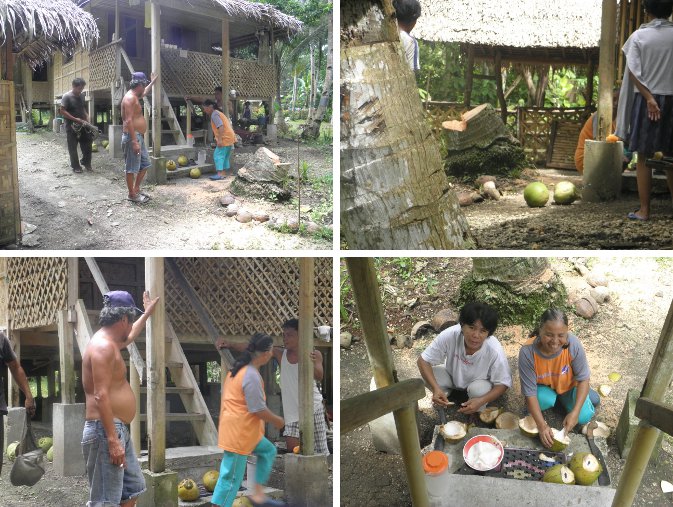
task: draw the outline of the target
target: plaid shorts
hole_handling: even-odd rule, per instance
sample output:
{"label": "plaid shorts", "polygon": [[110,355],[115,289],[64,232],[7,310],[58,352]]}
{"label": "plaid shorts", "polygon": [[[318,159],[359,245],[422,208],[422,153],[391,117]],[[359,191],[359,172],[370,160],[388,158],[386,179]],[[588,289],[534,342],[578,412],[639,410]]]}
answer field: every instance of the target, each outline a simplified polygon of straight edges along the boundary
{"label": "plaid shorts", "polygon": [[[315,449],[316,453],[330,455],[328,447],[326,434],[327,430],[324,408],[321,407],[320,409],[314,412],[314,429]],[[298,420],[293,422],[286,422],[283,436],[299,438],[299,424]],[[292,451],[289,448],[288,451]]]}

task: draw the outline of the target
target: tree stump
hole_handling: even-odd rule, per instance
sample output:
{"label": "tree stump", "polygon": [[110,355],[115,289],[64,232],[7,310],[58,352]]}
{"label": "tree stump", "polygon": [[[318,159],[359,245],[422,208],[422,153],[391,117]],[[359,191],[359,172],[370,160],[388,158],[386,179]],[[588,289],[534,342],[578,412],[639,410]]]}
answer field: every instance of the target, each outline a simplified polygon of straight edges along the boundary
{"label": "tree stump", "polygon": [[500,116],[490,104],[483,104],[461,115],[461,119],[442,122],[443,135],[447,149],[445,168],[447,174],[457,176],[487,174],[508,174],[515,170],[525,167],[525,154],[518,141],[508,131]]}
{"label": "tree stump", "polygon": [[277,155],[266,148],[261,147],[255,153],[238,172],[235,180],[232,184],[232,190],[237,194],[250,196],[277,201],[286,201],[292,196],[287,184],[289,177],[288,169],[289,163],[282,163]]}

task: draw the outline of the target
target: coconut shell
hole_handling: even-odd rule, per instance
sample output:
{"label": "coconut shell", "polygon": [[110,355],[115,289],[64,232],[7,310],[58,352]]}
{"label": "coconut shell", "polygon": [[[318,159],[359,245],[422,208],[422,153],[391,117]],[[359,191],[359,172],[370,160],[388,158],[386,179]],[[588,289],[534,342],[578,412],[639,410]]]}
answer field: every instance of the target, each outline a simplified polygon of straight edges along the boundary
{"label": "coconut shell", "polygon": [[252,217],[255,221],[260,222],[267,222],[270,218],[268,214],[263,212],[257,211],[258,212],[253,212]]}
{"label": "coconut shell", "polygon": [[454,310],[448,309],[442,309],[433,316],[431,320],[431,324],[435,331],[439,333],[448,327],[455,325],[458,321],[458,317]]}
{"label": "coconut shell", "polygon": [[502,412],[503,409],[499,407],[486,407],[479,415],[479,417],[482,422],[486,424],[493,425],[498,417]]}
{"label": "coconut shell", "polygon": [[249,212],[245,210],[241,209],[242,210],[239,210],[236,216],[236,220],[239,222],[244,223],[248,223],[252,221],[252,214]]}
{"label": "coconut shell", "polygon": [[239,206],[235,203],[228,206],[225,211],[226,216],[231,217],[232,217],[236,216],[239,210]]}
{"label": "coconut shell", "polygon": [[312,234],[317,232],[320,230],[320,226],[314,222],[310,221],[309,221],[305,223],[306,227],[307,232]]}
{"label": "coconut shell", "polygon": [[543,482],[561,484],[566,485],[570,485],[575,484],[575,478],[574,474],[571,469],[561,464],[557,464],[559,465],[552,466],[544,475],[542,479]]}
{"label": "coconut shell", "polygon": [[[439,427],[438,433],[444,438],[446,442],[451,443],[455,443],[459,442],[465,438],[467,431],[466,424],[458,421],[450,421],[444,425]],[[459,430],[459,433],[446,433],[446,426],[450,427],[457,426]]]}
{"label": "coconut shell", "polygon": [[525,417],[518,420],[518,425],[521,433],[529,437],[534,438],[538,436],[539,432],[535,422],[532,416],[529,415]]}
{"label": "coconut shell", "polygon": [[518,423],[519,419],[517,415],[511,412],[504,412],[499,415],[495,421],[495,425],[497,429],[515,429],[518,427]]}
{"label": "coconut shell", "polygon": [[586,319],[590,319],[594,317],[597,311],[597,303],[589,296],[587,296],[582,298],[576,303],[575,308],[576,313],[580,316]]}
{"label": "coconut shell", "polygon": [[[610,428],[606,424],[602,422],[596,421],[597,427],[593,429],[593,434],[594,438],[607,438],[610,434]],[[582,426],[582,434],[587,436],[588,427],[590,423]]]}
{"label": "coconut shell", "polygon": [[231,205],[235,203],[235,198],[230,194],[226,194],[220,197],[220,204],[225,207]]}
{"label": "coconut shell", "polygon": [[554,434],[552,447],[550,449],[551,451],[556,452],[560,452],[564,450],[568,446],[570,442],[570,437],[566,433],[566,440],[562,440],[563,435],[563,431],[558,431],[552,428],[553,436]]}
{"label": "coconut shell", "polygon": [[587,486],[594,483],[602,471],[602,467],[600,463],[594,455],[587,452],[575,453],[568,464],[568,466],[575,476],[576,483],[582,485]]}

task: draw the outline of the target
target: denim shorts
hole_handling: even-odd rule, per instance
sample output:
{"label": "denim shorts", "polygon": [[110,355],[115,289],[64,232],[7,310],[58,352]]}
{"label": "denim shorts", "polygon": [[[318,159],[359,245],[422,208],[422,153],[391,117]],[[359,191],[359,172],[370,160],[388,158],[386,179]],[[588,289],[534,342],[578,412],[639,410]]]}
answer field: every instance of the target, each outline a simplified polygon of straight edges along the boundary
{"label": "denim shorts", "polygon": [[111,463],[110,458],[107,439],[103,425],[100,420],[87,420],[84,427],[82,441],[82,447],[89,484],[90,496],[86,507],[118,507],[120,503],[139,496],[146,490],[145,480],[143,475],[131,441],[129,428],[122,422],[115,418],[114,422],[117,436],[125,447],[126,468],[122,468]]}
{"label": "denim shorts", "polygon": [[138,155],[133,151],[129,134],[125,132],[122,135],[121,142],[122,150],[124,154],[125,164],[125,171],[128,173],[137,173],[144,169],[147,169],[151,165],[148,152],[144,142],[144,136],[137,132],[136,133],[136,139],[138,140],[140,147],[140,154]]}

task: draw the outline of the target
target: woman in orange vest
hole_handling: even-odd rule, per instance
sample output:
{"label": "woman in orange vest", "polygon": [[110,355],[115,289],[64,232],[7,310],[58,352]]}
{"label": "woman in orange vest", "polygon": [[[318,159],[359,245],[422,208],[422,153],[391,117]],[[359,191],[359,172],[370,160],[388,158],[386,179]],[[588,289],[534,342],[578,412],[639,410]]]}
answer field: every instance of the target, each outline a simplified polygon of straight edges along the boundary
{"label": "woman in orange vest", "polygon": [[525,397],[528,411],[535,421],[538,429],[541,442],[547,447],[553,446],[553,433],[543,416],[542,412],[560,403],[567,413],[562,425],[568,434],[577,424],[585,424],[590,421],[600,400],[599,394],[590,389],[590,371],[585,352],[578,338],[573,334],[568,332],[568,319],[566,314],[558,309],[553,308],[543,312],[538,326],[521,349],[519,355],[519,369],[522,393]]}
{"label": "woman in orange vest", "polygon": [[213,101],[208,99],[203,102],[203,110],[211,118],[211,125],[217,146],[214,152],[213,157],[216,173],[215,175],[210,177],[210,179],[216,181],[224,179],[222,173],[228,175],[230,168],[230,158],[235,142],[235,135],[231,123],[225,114],[215,108],[217,104]]}
{"label": "woman in orange vest", "polygon": [[257,456],[254,492],[249,498],[253,506],[274,507],[282,507],[286,503],[270,499],[263,492],[264,485],[268,480],[276,453],[276,448],[264,435],[264,423],[269,422],[280,430],[284,425],[284,419],[270,411],[266,405],[263,380],[258,370],[272,358],[273,339],[268,335],[257,332],[250,340],[248,345],[226,377],[223,390],[219,423],[218,446],[224,450],[219,476],[212,498],[212,503],[219,506],[230,507],[236,498],[242,482],[248,455],[253,454]]}

